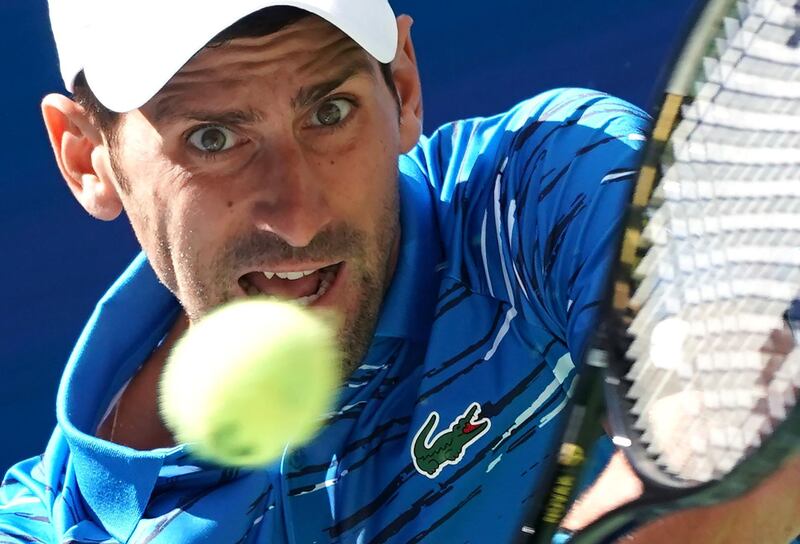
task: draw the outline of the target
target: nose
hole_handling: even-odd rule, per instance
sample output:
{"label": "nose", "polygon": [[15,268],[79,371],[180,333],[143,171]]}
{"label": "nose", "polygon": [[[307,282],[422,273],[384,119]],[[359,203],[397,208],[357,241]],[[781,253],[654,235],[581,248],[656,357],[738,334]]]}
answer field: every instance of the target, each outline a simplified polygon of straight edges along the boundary
{"label": "nose", "polygon": [[291,146],[282,146],[269,154],[259,166],[263,173],[257,181],[256,195],[251,208],[253,222],[258,229],[273,233],[293,247],[306,247],[312,239],[332,221],[326,193],[326,188],[301,149]]}

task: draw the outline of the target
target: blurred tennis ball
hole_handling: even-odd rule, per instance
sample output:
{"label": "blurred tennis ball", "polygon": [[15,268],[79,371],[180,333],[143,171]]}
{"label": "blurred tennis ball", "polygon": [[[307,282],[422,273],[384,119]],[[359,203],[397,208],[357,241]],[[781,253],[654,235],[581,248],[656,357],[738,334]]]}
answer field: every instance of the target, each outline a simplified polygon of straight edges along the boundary
{"label": "blurred tennis ball", "polygon": [[179,442],[188,444],[199,457],[227,466],[246,467],[263,466],[279,458],[288,443],[297,446],[313,438],[322,423],[321,416],[332,408],[340,379],[340,356],[336,344],[333,322],[291,303],[260,298],[234,302],[212,312],[190,328],[173,349],[161,379],[160,402],[162,417]]}

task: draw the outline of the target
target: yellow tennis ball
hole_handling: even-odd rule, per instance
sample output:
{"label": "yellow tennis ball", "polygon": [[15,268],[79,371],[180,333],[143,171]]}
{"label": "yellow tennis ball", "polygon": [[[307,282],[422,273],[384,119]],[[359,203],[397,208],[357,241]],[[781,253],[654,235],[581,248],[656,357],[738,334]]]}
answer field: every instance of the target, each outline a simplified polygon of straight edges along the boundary
{"label": "yellow tennis ball", "polygon": [[340,379],[340,358],[332,323],[292,303],[259,298],[234,302],[212,312],[197,323],[178,341],[169,358],[161,379],[160,402],[162,417],[179,442],[188,444],[199,457],[227,466],[246,467],[263,466],[279,458],[287,444],[300,445],[313,437],[322,423],[321,416],[332,408]]}

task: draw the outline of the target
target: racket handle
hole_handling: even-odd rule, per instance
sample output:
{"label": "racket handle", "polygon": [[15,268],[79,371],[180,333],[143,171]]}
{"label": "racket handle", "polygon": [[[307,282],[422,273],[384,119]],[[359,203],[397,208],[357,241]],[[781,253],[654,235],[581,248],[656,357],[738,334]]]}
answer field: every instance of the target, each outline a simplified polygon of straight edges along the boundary
{"label": "racket handle", "polygon": [[551,478],[547,481],[549,492],[544,502],[538,510],[537,517],[533,524],[523,523],[521,543],[528,544],[550,544],[576,495],[581,474],[589,448],[603,431],[600,424],[603,416],[603,372],[605,367],[606,355],[603,350],[595,349],[588,354],[582,374],[576,378],[578,382],[574,403],[567,423],[561,448]]}
{"label": "racket handle", "polygon": [[586,452],[578,444],[570,443],[563,443],[559,455],[559,460],[550,485],[550,492],[545,503],[542,508],[542,513],[533,528],[523,526],[523,533],[528,533],[532,536],[526,541],[530,544],[550,544],[570,506],[575,497],[577,485]]}

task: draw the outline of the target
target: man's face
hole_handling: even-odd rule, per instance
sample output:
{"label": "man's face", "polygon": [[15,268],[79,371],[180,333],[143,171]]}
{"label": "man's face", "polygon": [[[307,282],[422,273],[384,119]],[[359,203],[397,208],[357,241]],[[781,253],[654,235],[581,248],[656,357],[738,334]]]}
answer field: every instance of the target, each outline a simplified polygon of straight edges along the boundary
{"label": "man's face", "polygon": [[345,35],[317,17],[308,17],[282,31],[265,37],[239,39],[200,51],[145,107],[121,117],[113,155],[116,178],[129,188],[119,192],[135,232],[160,280],[177,296],[192,321],[198,319],[214,307],[232,299],[258,294],[295,299],[312,306],[334,309],[342,316],[341,335],[347,373],[357,366],[371,340],[380,303],[393,273],[399,239],[397,160],[401,150],[397,102],[373,60]]}

